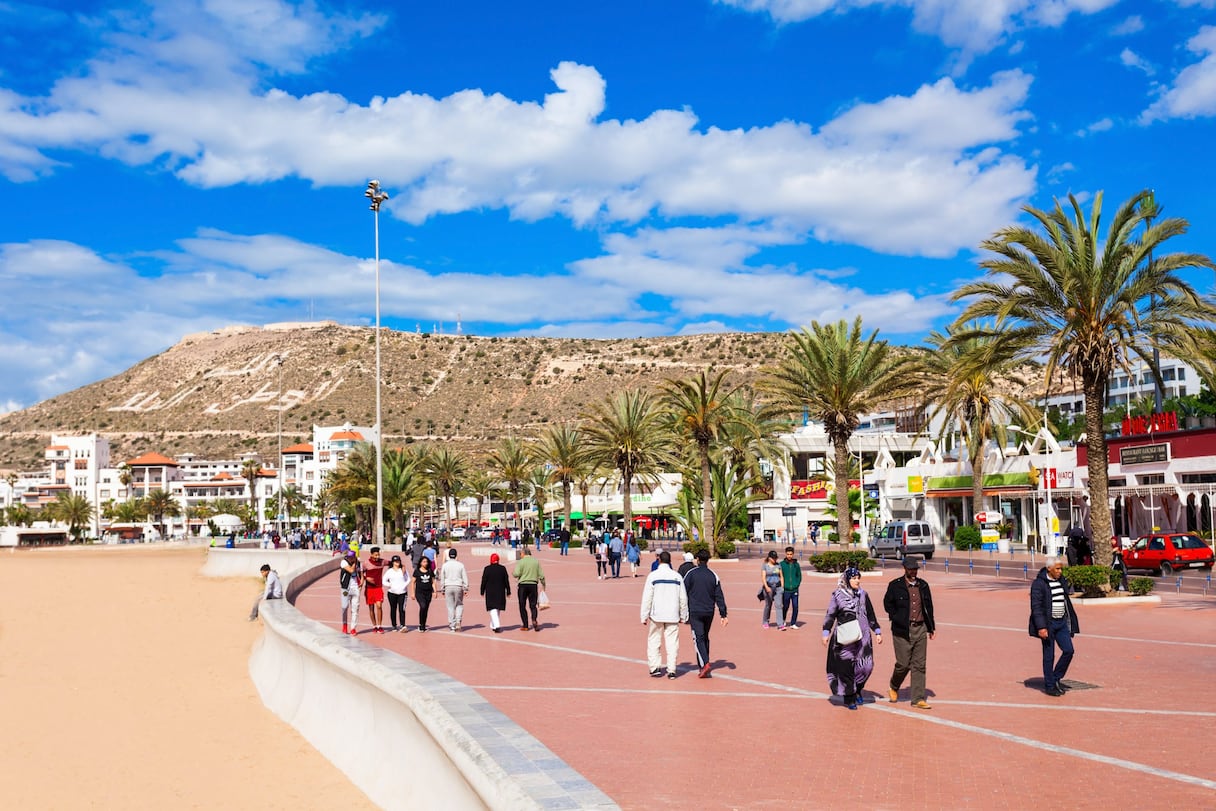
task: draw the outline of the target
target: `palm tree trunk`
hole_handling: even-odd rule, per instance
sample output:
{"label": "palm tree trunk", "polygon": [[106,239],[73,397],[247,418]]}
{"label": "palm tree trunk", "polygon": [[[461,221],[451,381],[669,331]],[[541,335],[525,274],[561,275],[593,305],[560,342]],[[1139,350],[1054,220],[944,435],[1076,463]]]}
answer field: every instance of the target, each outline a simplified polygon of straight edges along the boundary
{"label": "palm tree trunk", "polygon": [[848,493],[849,489],[848,468],[849,461],[847,443],[847,437],[832,437],[832,443],[834,451],[835,465],[834,475],[835,481],[835,496],[837,515],[837,534],[839,542],[849,547],[852,542],[852,518],[849,506]]}
{"label": "palm tree trunk", "polygon": [[564,522],[563,528],[569,533],[571,526],[572,498],[571,497],[571,483],[567,480],[563,480],[562,483],[563,490]]}
{"label": "palm tree trunk", "polygon": [[632,470],[622,470],[623,498],[623,506],[624,528],[625,532],[632,532],[632,515],[631,494]]}
{"label": "palm tree trunk", "polygon": [[972,521],[966,521],[963,523],[973,523],[975,514],[985,511],[983,491],[984,463],[983,446],[981,446],[973,453],[971,461],[973,483],[972,492],[973,516]]}
{"label": "palm tree trunk", "polygon": [[717,539],[715,531],[715,522],[709,450],[708,442],[699,446],[701,468],[702,490],[702,509],[703,537],[707,541],[711,555],[717,557]]}
{"label": "palm tree trunk", "polygon": [[1083,380],[1083,386],[1086,414],[1086,440],[1091,529],[1091,547],[1094,551],[1095,564],[1106,566],[1111,564],[1110,544],[1106,542],[1114,534],[1109,502],[1108,457],[1103,425],[1105,380]]}

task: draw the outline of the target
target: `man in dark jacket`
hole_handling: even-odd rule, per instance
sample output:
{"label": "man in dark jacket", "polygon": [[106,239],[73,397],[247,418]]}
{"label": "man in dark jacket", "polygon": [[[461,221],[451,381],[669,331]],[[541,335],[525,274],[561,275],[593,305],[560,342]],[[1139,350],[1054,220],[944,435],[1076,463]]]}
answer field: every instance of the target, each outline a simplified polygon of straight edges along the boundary
{"label": "man in dark jacket", "polygon": [[698,565],[689,571],[684,577],[684,586],[688,599],[689,624],[694,636],[699,666],[698,678],[708,678],[710,673],[709,638],[715,606],[719,613],[723,627],[728,624],[727,609],[720,581],[716,574],[708,566],[710,555],[708,549],[701,549],[697,554]]}
{"label": "man in dark jacket", "polygon": [[[1070,588],[1068,582],[1062,575],[1063,564],[1057,557],[1047,558],[1046,563],[1032,583],[1030,593],[1031,610],[1028,630],[1032,637],[1037,636],[1041,641],[1045,693],[1052,696],[1062,696],[1068,687],[1063,681],[1074,655],[1073,636],[1079,634],[1079,623],[1069,595]],[[1055,646],[1060,648],[1059,660],[1055,661]]]}
{"label": "man in dark jacket", "polygon": [[926,710],[931,709],[926,697],[927,642],[935,635],[935,620],[930,589],[926,582],[918,578],[919,559],[905,556],[904,561],[904,576],[891,581],[884,597],[884,608],[889,617],[896,658],[896,662],[889,684],[888,697],[891,702],[898,701],[898,692],[906,676],[911,672],[911,702],[913,707]]}

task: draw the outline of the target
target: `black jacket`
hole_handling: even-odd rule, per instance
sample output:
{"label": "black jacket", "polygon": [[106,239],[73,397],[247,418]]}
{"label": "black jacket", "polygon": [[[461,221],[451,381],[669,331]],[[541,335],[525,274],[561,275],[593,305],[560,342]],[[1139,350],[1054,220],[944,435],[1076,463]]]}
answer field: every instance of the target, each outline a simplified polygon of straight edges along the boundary
{"label": "black jacket", "polygon": [[[1031,610],[1028,629],[1030,636],[1037,637],[1039,630],[1047,628],[1051,617],[1051,590],[1048,580],[1047,569],[1043,566],[1032,584],[1030,592],[1030,602]],[[1064,587],[1065,607],[1070,626],[1070,632],[1074,635],[1079,634],[1079,622],[1070,597],[1070,587],[1066,578],[1061,576],[1060,580]]]}
{"label": "black jacket", "polygon": [[[910,630],[911,600],[906,578],[902,576],[889,582],[883,602],[884,608],[889,617],[892,635],[905,639],[909,638]],[[917,585],[922,605],[922,615],[927,633],[935,633],[935,620],[932,599],[929,585],[923,579],[917,578]]]}
{"label": "black jacket", "polygon": [[724,618],[727,616],[727,608],[719,578],[708,565],[697,565],[684,576],[683,580],[688,599],[689,614],[712,614],[716,606],[720,616]]}

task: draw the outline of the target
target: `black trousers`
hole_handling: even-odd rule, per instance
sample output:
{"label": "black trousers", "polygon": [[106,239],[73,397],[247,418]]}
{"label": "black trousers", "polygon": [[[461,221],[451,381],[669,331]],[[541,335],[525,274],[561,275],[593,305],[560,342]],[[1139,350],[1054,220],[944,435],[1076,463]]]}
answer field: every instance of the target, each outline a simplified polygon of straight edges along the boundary
{"label": "black trousers", "polygon": [[536,626],[538,617],[538,583],[519,583],[517,590],[518,599],[521,621],[521,625],[525,628],[529,627],[528,611],[530,606],[531,624]]}
{"label": "black trousers", "polygon": [[419,619],[418,624],[419,628],[423,630],[427,629],[427,620],[430,604],[433,596],[433,592],[417,592],[416,597],[419,607]]}
{"label": "black trousers", "polygon": [[401,627],[405,625],[405,603],[407,594],[395,594],[390,591],[387,595],[390,608],[390,622],[393,627]]}
{"label": "black trousers", "polygon": [[707,614],[689,613],[689,624],[693,634],[698,660],[698,665],[702,667],[710,661],[709,656],[710,652],[709,633],[713,623],[714,613],[705,613]]}

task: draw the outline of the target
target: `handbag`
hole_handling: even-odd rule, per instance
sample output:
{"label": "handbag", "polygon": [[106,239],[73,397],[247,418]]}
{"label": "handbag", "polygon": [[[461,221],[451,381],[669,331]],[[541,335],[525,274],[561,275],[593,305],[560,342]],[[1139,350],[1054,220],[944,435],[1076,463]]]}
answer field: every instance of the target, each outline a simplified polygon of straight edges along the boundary
{"label": "handbag", "polygon": [[765,599],[765,591],[762,587],[757,593],[757,597],[758,601],[763,602]]}
{"label": "handbag", "polygon": [[855,615],[849,614],[853,618],[842,623],[838,621],[835,630],[837,644],[844,645],[849,645],[858,642],[862,637],[861,625]]}

